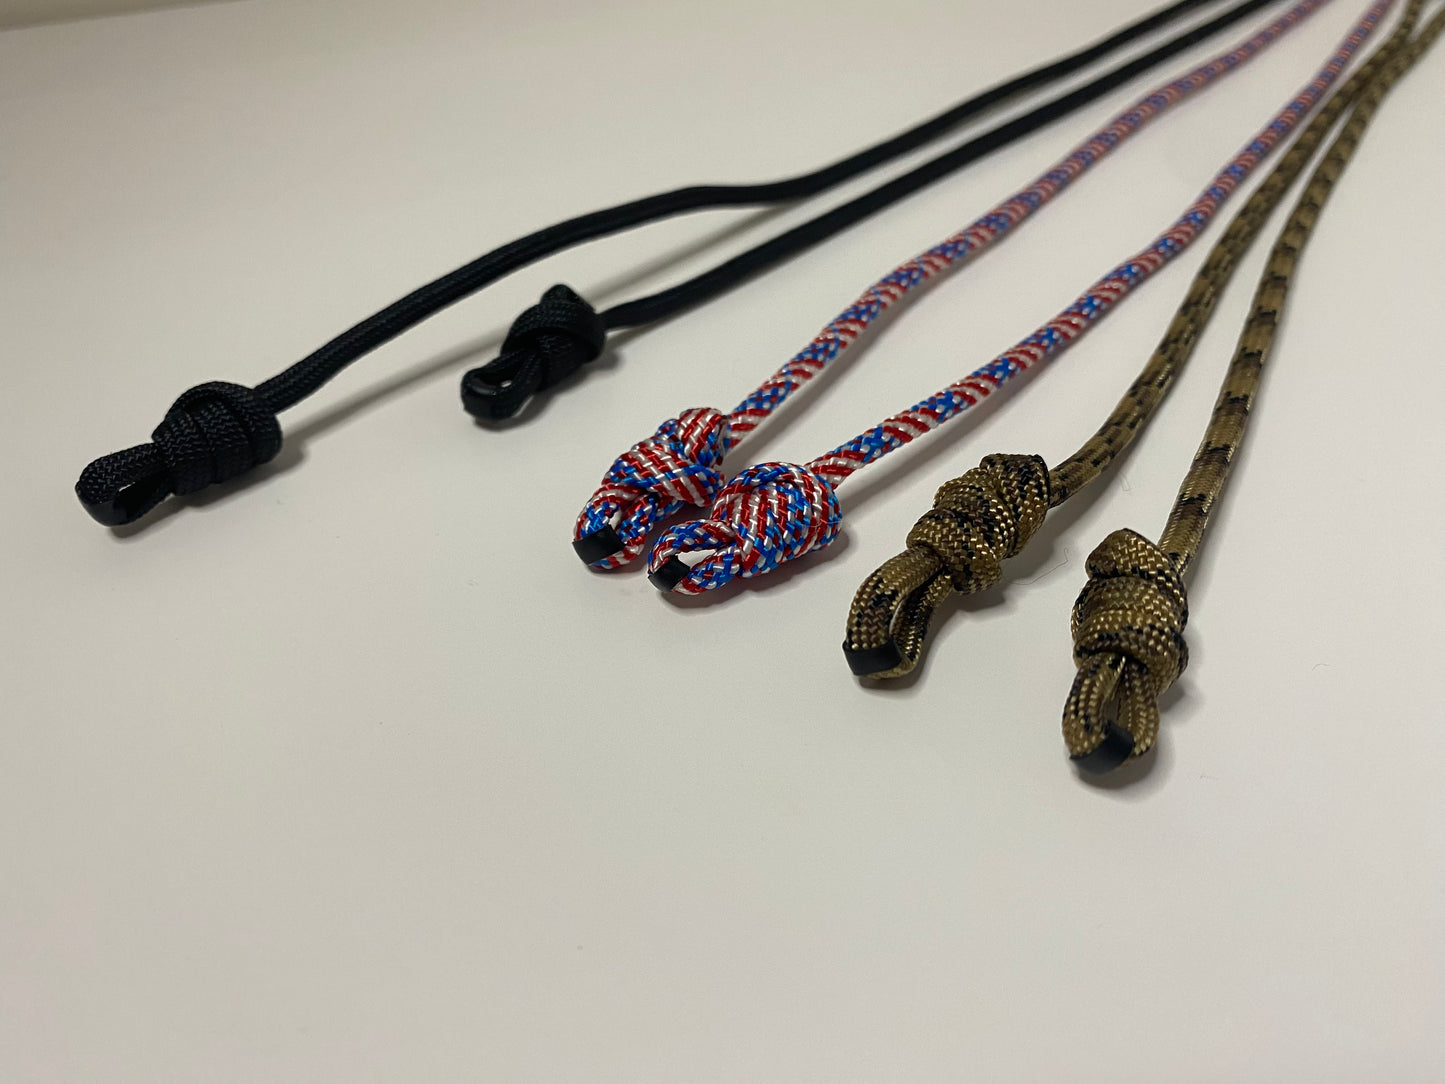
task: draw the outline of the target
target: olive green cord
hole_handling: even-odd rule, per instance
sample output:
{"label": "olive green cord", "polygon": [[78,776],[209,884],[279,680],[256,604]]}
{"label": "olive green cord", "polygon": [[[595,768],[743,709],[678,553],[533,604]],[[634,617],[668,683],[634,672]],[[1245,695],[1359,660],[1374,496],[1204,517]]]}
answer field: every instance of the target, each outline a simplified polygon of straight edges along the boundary
{"label": "olive green cord", "polygon": [[1395,31],[1328,100],[1229,224],[1200,269],[1158,348],[1098,431],[1080,449],[1049,472],[1039,456],[995,455],[938,489],[933,506],[909,531],[906,550],[888,561],[862,583],[851,604],[843,647],[850,667],[857,675],[883,679],[901,676],[914,669],[924,649],[936,607],[953,592],[969,594],[986,589],[1001,580],[1000,561],[1019,553],[1042,523],[1044,515],[1100,476],[1150,419],[1192,353],[1238,263],[1340,117],[1408,43],[1426,0],[1410,0]]}
{"label": "olive green cord", "polygon": [[1204,262],[1154,354],[1096,434],[1069,458],[1056,465],[1050,476],[1054,507],[1100,476],[1154,413],[1193,352],[1239,262],[1343,114],[1407,47],[1426,0],[1410,0],[1395,31],[1321,108],[1275,168],[1244,204]]}
{"label": "olive green cord", "polygon": [[1387,92],[1445,31],[1445,11],[1441,11],[1411,41],[1393,50],[1377,78],[1359,93],[1351,114],[1312,175],[1273,248],[1202,441],[1182,485],[1158,546],[1131,530],[1115,531],[1088,557],[1089,579],[1073,609],[1074,656],[1078,671],[1063,712],[1063,733],[1071,756],[1086,770],[1105,771],[1147,751],[1157,741],[1160,719],[1157,697],[1178,678],[1188,661],[1183,636],[1188,614],[1183,575],[1198,553],[1211,511],[1227,480],[1259,388],[1262,371],[1272,349],[1298,261],[1325,204]]}

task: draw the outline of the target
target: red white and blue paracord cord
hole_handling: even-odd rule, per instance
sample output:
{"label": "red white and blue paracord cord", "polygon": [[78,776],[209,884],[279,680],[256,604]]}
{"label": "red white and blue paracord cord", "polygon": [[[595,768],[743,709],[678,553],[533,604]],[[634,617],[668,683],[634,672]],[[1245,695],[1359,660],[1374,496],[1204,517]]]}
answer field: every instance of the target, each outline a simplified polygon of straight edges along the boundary
{"label": "red white and blue paracord cord", "polygon": [[[617,567],[639,554],[653,525],[685,504],[712,505],[706,518],[667,530],[652,551],[649,566],[660,586],[683,593],[700,594],[739,576],[755,576],[833,541],[841,519],[834,488],[852,473],[964,411],[1014,377],[1063,349],[1131,290],[1190,245],[1237,188],[1318,103],[1390,8],[1394,0],[1376,0],[1315,79],[1218,174],[1182,217],[1149,246],[1099,280],[1073,304],[1008,351],[943,390],[807,464],[763,463],[748,468],[725,485],[720,470],[722,456],[795,390],[818,373],[887,308],[924,281],[977,252],[1050,199],[1157,114],[1247,61],[1328,0],[1305,0],[1247,42],[1140,100],[1027,188],[959,232],[885,276],[835,319],[804,349],[727,416],[706,408],[685,411],[618,459],[578,519],[575,546],[597,568]],[[595,560],[597,536],[607,536],[615,551]]]}

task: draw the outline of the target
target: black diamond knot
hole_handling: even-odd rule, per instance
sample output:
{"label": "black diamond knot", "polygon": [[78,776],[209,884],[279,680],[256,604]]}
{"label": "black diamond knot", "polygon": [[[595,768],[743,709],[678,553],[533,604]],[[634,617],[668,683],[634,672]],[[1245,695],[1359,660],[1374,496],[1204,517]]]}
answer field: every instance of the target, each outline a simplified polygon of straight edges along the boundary
{"label": "black diamond knot", "polygon": [[282,447],[282,433],[276,415],[267,409],[252,388],[225,382],[210,382],[185,391],[168,411],[152,437],[171,476],[171,491],[182,496],[230,479],[272,459]]}

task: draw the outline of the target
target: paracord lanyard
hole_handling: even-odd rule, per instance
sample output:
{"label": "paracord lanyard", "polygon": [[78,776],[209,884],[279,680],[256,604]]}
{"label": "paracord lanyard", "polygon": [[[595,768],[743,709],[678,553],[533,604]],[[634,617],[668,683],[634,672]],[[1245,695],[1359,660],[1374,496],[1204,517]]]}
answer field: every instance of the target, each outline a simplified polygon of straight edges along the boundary
{"label": "paracord lanyard", "polygon": [[1375,0],[1313,81],[1225,167],[1179,219],[1146,248],[1106,274],[1066,309],[1006,352],[942,390],[806,464],[767,462],[748,467],[721,488],[703,519],[674,526],[661,536],[649,556],[650,579],[662,590],[701,595],[736,578],[756,576],[832,542],[842,523],[835,488],[857,471],[936,428],[992,394],[1006,382],[1062,350],[1139,285],[1190,245],[1243,181],[1314,108],[1390,8],[1394,0]]}
{"label": "paracord lanyard", "polygon": [[923,652],[937,605],[951,593],[971,594],[990,588],[1002,579],[1002,561],[1023,551],[1048,514],[1100,476],[1148,423],[1189,358],[1240,261],[1342,115],[1410,39],[1425,0],[1411,0],[1391,37],[1329,98],[1231,222],[1203,264],[1158,348],[1099,430],[1079,450],[1050,470],[1040,456],[997,454],[985,457],[979,466],[941,485],[930,508],[909,531],[906,549],[882,565],[858,588],[849,611],[843,646],[848,665],[856,675],[884,679],[910,673]]}
{"label": "paracord lanyard", "polygon": [[[346,331],[289,368],[253,388],[218,380],[189,389],[174,402],[150,442],[99,458],[86,467],[74,488],[84,508],[100,523],[115,526],[136,521],[169,495],[185,495],[236,477],[274,458],[284,442],[276,414],[299,403],[359,358],[436,313],[522,267],[574,245],[688,211],[788,202],[817,194],[925,144],[980,113],[1033,88],[1052,83],[1150,31],[1172,22],[1207,0],[1183,0],[1082,51],[997,86],[901,134],[822,169],[766,185],[686,187],[570,219],[515,240],[423,286]],[[765,243],[681,287],[674,308],[700,301],[746,276],[845,229],[852,222],[1079,107],[1123,81],[1275,0],[1246,0],[1216,18],[1077,89],[950,152],[852,202],[848,216],[831,212]],[[608,327],[623,326],[633,305],[620,306],[600,316],[568,287],[557,286],[512,325],[501,358],[464,378],[463,404],[477,416],[497,420],[512,416],[533,394],[558,382],[602,351]],[[666,312],[671,291],[633,304]]]}
{"label": "paracord lanyard", "polygon": [[1144,96],[1028,186],[968,226],[886,275],[823,329],[818,336],[727,415],[711,408],[694,408],[664,422],[652,436],[634,445],[614,462],[580,514],[574,528],[574,550],[583,561],[599,569],[617,568],[638,557],[658,522],[689,504],[705,508],[723,489],[722,459],[742,438],[842,353],[887,309],[929,279],[985,249],[1002,234],[1032,214],[1156,116],[1245,64],[1320,6],[1306,1],[1240,46]]}
{"label": "paracord lanyard", "polygon": [[1211,511],[1226,482],[1258,393],[1262,371],[1273,347],[1297,263],[1326,201],[1385,95],[1445,31],[1444,10],[1433,17],[1416,38],[1391,58],[1377,79],[1361,92],[1350,116],[1315,171],[1274,246],[1201,443],[1157,545],[1132,530],[1121,529],[1106,537],[1087,559],[1088,580],[1073,609],[1072,626],[1077,671],[1063,714],[1063,735],[1072,758],[1086,771],[1102,773],[1146,752],[1157,740],[1160,723],[1158,697],[1185,670],[1188,654],[1183,633],[1189,614],[1183,577],[1199,550]]}

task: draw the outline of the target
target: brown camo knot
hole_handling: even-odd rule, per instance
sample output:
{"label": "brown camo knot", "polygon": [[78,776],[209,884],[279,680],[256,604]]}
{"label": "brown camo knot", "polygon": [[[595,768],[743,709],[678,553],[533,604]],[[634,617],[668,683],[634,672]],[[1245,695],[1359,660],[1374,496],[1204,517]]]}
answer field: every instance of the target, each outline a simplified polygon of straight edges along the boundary
{"label": "brown camo knot", "polygon": [[1071,618],[1077,671],[1063,714],[1063,734],[1072,758],[1090,773],[1104,773],[1147,751],[1154,744],[1161,724],[1157,699],[1183,673],[1189,659],[1183,633],[1188,617],[1187,599],[1182,579],[1167,556],[1145,537],[1123,528],[1109,535],[1090,555],[1085,565],[1090,578],[1075,604]]}
{"label": "brown camo knot", "polygon": [[883,565],[860,586],[849,613],[844,652],[853,674],[878,678],[897,677],[912,671],[921,655],[935,607],[952,592],[970,594],[985,590],[1002,580],[1002,561],[1019,553],[1043,523],[1050,504],[1049,470],[1040,456],[997,454],[984,457],[979,466],[943,484],[935,495],[934,506],[917,521],[907,536],[907,549]]}

